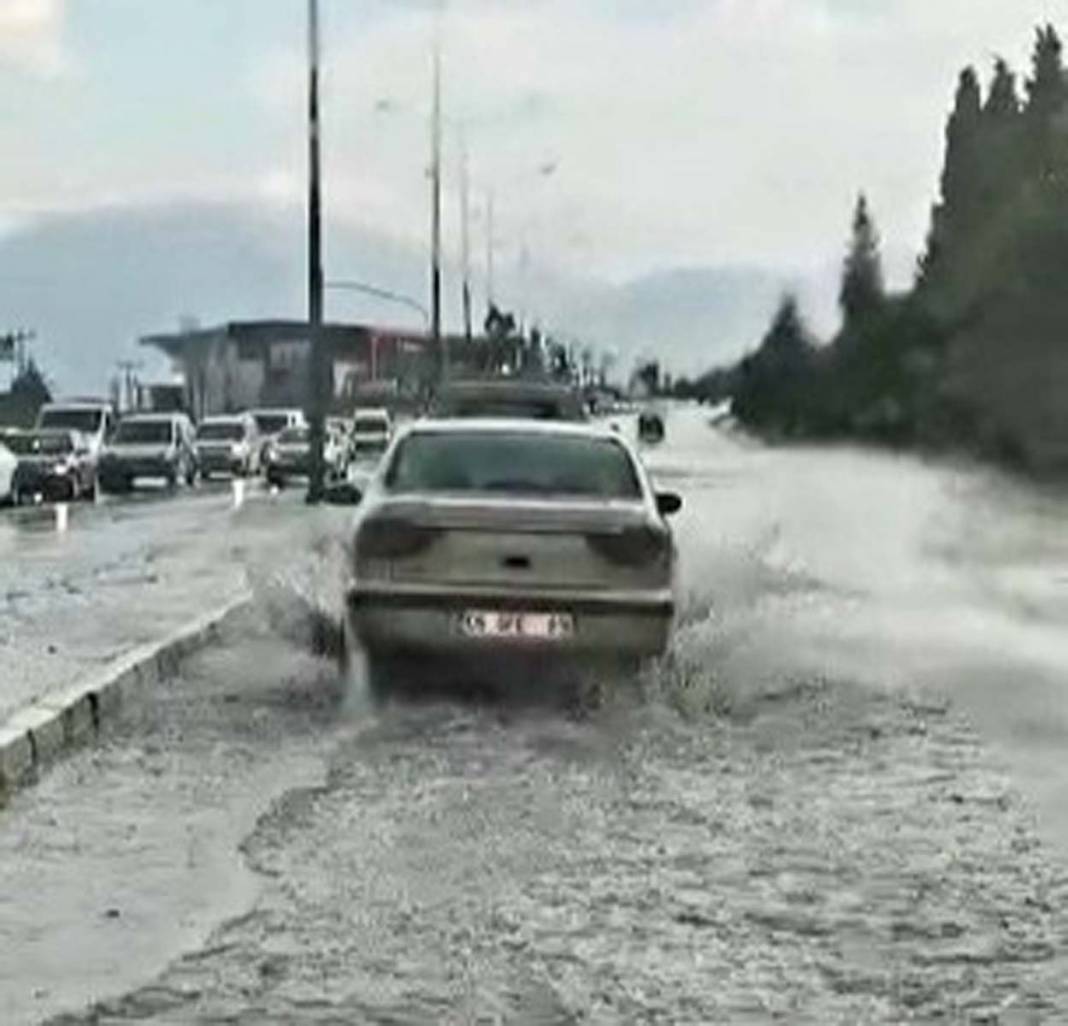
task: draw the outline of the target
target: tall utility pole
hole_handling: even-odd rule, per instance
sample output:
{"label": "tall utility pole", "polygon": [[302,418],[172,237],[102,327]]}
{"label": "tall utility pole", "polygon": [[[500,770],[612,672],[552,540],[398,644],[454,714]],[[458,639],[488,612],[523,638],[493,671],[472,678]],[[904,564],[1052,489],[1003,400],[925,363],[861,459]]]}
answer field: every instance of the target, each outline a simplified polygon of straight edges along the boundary
{"label": "tall utility pole", "polygon": [[470,272],[470,226],[468,156],[465,137],[461,131],[460,146],[460,197],[461,243],[462,293],[462,306],[465,338],[468,343],[472,340],[472,302]]}
{"label": "tall utility pole", "polygon": [[494,219],[494,194],[491,188],[486,194],[486,274],[487,312],[495,304],[494,259],[495,254]]}
{"label": "tall utility pole", "polygon": [[441,205],[442,175],[441,149],[442,144],[441,75],[441,46],[440,24],[435,29],[433,56],[433,100],[431,126],[431,219],[431,338],[437,369],[438,383],[446,377],[448,372],[448,353],[443,339],[441,319],[442,282],[441,263],[441,235],[442,213]]}
{"label": "tall utility pole", "polygon": [[324,489],[324,462],[323,457],[324,427],[327,399],[326,364],[322,331],[324,286],[322,259],[322,244],[321,143],[319,94],[320,60],[319,10],[318,0],[308,0],[308,167],[309,173],[308,222],[309,378],[310,393],[308,405],[311,462],[307,502],[316,503],[322,501]]}

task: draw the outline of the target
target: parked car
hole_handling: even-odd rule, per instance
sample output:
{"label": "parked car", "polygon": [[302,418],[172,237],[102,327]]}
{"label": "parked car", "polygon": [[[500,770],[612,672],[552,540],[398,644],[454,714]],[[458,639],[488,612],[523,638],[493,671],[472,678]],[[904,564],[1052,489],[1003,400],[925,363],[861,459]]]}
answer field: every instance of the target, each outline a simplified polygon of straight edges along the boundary
{"label": "parked car", "polygon": [[181,480],[191,485],[195,482],[198,470],[194,428],[188,416],[182,413],[138,414],[124,419],[103,451],[98,470],[101,486],[108,491],[128,491],[138,478],[163,478],[171,488]]}
{"label": "parked car", "polygon": [[29,433],[25,437],[25,451],[18,454],[18,463],[13,477],[12,490],[16,503],[41,499],[52,501],[70,501],[95,497],[97,482],[97,465],[88,439],[75,430],[43,430]]}
{"label": "parked car", "polygon": [[639,414],[638,425],[638,436],[640,441],[647,444],[656,444],[663,441],[666,433],[664,420],[661,414],[655,411],[644,411]]}
{"label": "parked car", "polygon": [[571,387],[551,382],[503,378],[448,381],[439,392],[431,406],[431,416],[438,418],[494,417],[582,422],[588,419],[588,413],[582,395]]}
{"label": "parked car", "polygon": [[256,422],[250,414],[205,417],[198,427],[196,433],[196,456],[200,473],[206,479],[217,474],[245,477],[257,475],[261,468],[262,440],[257,429]]}
{"label": "parked car", "polygon": [[18,458],[4,443],[2,434],[0,434],[0,503],[5,505],[13,501],[13,481],[18,462]]}
{"label": "parked car", "polygon": [[351,436],[351,447],[353,459],[360,460],[369,457],[379,457],[387,449],[393,430],[392,419],[389,411],[384,408],[366,408],[357,410],[354,415]]}
{"label": "parked car", "polygon": [[268,444],[287,428],[306,427],[307,423],[303,410],[296,408],[258,408],[247,411],[255,421],[261,440],[261,461],[266,462],[266,451]]}
{"label": "parked car", "polygon": [[[309,476],[311,466],[310,429],[304,426],[287,428],[268,444],[265,469],[268,482],[278,487],[283,487],[293,478]],[[346,450],[346,441],[335,432],[329,430],[325,433],[323,452],[326,478],[337,479],[343,476],[347,465]]]}
{"label": "parked car", "polygon": [[39,411],[35,426],[37,430],[76,431],[83,436],[94,460],[98,460],[107,442],[118,424],[118,417],[112,404],[104,400],[82,400],[78,399],[44,404]]}
{"label": "parked car", "polygon": [[[347,591],[347,633],[365,652],[370,687],[381,695],[395,680],[432,659],[436,675],[452,664],[477,671],[495,658],[507,660],[506,677],[524,656],[542,662],[602,659],[636,662],[665,651],[673,622],[675,547],[666,519],[682,506],[678,495],[655,492],[634,450],[619,435],[591,426],[523,421],[424,421],[401,432],[366,489],[354,524],[352,578]],[[338,489],[343,499],[356,494],[349,484]]]}

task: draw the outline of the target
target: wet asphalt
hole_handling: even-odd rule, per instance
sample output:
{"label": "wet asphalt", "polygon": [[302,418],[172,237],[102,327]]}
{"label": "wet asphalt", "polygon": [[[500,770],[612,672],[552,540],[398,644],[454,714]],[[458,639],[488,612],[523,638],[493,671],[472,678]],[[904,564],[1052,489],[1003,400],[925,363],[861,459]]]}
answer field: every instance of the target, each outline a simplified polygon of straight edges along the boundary
{"label": "wet asphalt", "polygon": [[1062,693],[1068,545],[1056,526],[1068,505],[1059,493],[1013,487],[984,472],[848,450],[771,452],[717,433],[691,412],[672,417],[669,446],[648,455],[659,479],[683,491],[688,507],[678,525],[684,610],[672,654],[636,679],[605,680],[586,707],[447,696],[371,709],[360,685],[310,653],[317,623],[336,614],[343,518],[311,518],[301,550],[278,554],[251,543],[239,554],[258,597],[247,620],[165,686],[135,702],[101,745],[76,754],[0,812],[0,1021],[7,1023],[1053,1023],[1068,1020],[1063,756],[1068,709]]}

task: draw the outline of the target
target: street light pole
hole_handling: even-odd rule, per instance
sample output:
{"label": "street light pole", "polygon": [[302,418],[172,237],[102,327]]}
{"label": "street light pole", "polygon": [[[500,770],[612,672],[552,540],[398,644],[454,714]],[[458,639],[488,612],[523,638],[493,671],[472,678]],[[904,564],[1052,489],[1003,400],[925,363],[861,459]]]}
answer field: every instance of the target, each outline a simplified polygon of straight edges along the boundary
{"label": "street light pole", "polygon": [[470,343],[472,339],[472,301],[470,275],[470,228],[468,156],[465,138],[461,130],[460,149],[460,196],[461,242],[462,292],[462,304],[465,340]]}
{"label": "street light pole", "polygon": [[431,206],[432,210],[431,241],[431,340],[437,365],[437,384],[447,376],[448,355],[443,341],[441,319],[442,280],[441,269],[441,233],[442,221],[441,198],[442,178],[441,155],[442,136],[441,87],[441,47],[439,26],[435,33],[433,56],[433,104],[431,126]]}
{"label": "street light pole", "polygon": [[320,61],[319,0],[308,0],[308,165],[309,173],[308,214],[308,280],[310,367],[309,379],[310,395],[308,403],[311,465],[307,501],[314,504],[322,500],[324,488],[324,471],[323,450],[325,409],[326,405],[325,358],[322,329],[324,296],[324,279],[322,261],[321,129],[319,95]]}
{"label": "street light pole", "polygon": [[425,328],[429,328],[431,319],[430,313],[424,305],[411,297],[397,292],[367,283],[351,280],[333,280],[326,283],[325,287],[330,290],[350,291],[393,302],[407,307],[418,312],[422,317]]}
{"label": "street light pole", "polygon": [[494,226],[494,190],[488,189],[486,196],[486,271],[487,313],[495,304],[494,256],[495,247]]}

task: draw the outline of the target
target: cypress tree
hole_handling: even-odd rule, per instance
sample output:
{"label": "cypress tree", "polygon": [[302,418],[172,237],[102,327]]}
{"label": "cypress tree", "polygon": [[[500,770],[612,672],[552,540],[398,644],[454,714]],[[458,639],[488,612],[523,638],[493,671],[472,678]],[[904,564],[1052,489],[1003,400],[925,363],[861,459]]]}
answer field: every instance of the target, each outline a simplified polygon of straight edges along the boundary
{"label": "cypress tree", "polygon": [[975,220],[980,166],[979,145],[982,115],[982,94],[978,76],[974,67],[968,66],[960,73],[953,109],[949,117],[945,132],[945,160],[940,182],[941,201],[934,206],[925,252],[919,266],[920,282],[928,281],[948,252],[952,252],[955,241]]}
{"label": "cypress tree", "polygon": [[1037,30],[1035,45],[1032,56],[1032,73],[1027,82],[1028,101],[1026,107],[1027,135],[1027,155],[1031,170],[1045,178],[1056,169],[1055,141],[1058,118],[1063,114],[1068,97],[1063,60],[1063,47],[1058,35],[1051,24]]}
{"label": "cypress tree", "polygon": [[847,329],[864,320],[881,308],[885,299],[885,290],[877,230],[870,212],[866,196],[862,193],[858,200],[853,220],[850,247],[845,261],[839,299]]}
{"label": "cypress tree", "polygon": [[1020,101],[1017,93],[1016,76],[1003,57],[998,57],[995,61],[994,74],[988,96],[982,112],[985,118],[990,121],[1010,121],[1020,112]]}

